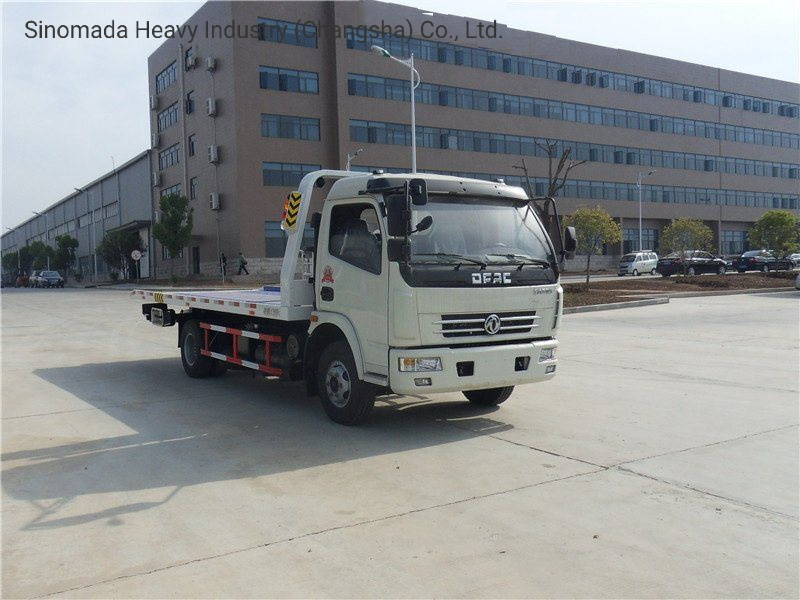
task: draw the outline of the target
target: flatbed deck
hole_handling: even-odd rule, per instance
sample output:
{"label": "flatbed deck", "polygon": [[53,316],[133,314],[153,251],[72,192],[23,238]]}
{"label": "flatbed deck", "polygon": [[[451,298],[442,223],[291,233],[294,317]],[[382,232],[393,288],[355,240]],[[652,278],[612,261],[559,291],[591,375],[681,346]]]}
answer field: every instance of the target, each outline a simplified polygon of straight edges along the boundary
{"label": "flatbed deck", "polygon": [[310,316],[312,309],[311,305],[289,307],[282,305],[280,286],[266,286],[256,289],[226,290],[181,290],[161,291],[137,289],[132,291],[131,295],[144,302],[163,303],[174,308],[192,308],[288,321],[293,320],[307,320]]}

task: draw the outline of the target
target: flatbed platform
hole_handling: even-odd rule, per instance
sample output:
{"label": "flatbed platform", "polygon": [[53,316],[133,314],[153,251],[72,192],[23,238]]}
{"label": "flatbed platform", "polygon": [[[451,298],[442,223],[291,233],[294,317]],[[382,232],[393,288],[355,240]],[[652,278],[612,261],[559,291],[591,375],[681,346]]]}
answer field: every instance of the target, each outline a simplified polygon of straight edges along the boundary
{"label": "flatbed platform", "polygon": [[256,289],[228,290],[182,290],[160,291],[136,289],[130,294],[144,302],[163,303],[174,308],[191,308],[282,320],[306,320],[310,317],[312,306],[298,306],[290,307],[282,305],[280,286],[266,286]]}

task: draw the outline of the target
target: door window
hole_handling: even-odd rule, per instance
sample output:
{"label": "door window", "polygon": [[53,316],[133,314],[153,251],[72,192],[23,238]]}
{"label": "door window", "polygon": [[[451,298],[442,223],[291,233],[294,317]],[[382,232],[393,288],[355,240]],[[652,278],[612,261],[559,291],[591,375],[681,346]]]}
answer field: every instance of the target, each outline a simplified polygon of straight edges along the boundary
{"label": "door window", "polygon": [[382,243],[378,216],[374,207],[369,203],[339,205],[333,208],[331,214],[329,245],[329,251],[331,255],[362,269],[375,274],[380,274],[381,268]]}

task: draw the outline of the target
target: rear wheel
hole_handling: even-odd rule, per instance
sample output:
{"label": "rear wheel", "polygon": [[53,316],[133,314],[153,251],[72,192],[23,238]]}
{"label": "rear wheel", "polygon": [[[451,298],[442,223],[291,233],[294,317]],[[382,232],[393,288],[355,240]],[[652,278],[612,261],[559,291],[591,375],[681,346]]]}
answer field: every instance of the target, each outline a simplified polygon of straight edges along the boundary
{"label": "rear wheel", "polygon": [[769,265],[766,264],[762,266],[761,271],[764,272],[768,272],[769,270]]}
{"label": "rear wheel", "polygon": [[650,272],[651,275],[656,275],[657,272],[655,268],[652,268]]}
{"label": "rear wheel", "polygon": [[213,358],[201,355],[202,342],[203,336],[197,320],[191,320],[184,323],[181,329],[181,359],[184,370],[189,377],[196,378],[203,378],[209,376],[215,367]]}
{"label": "rear wheel", "polygon": [[720,275],[725,275],[726,271],[726,267],[724,266],[720,266],[718,269],[717,273]]}
{"label": "rear wheel", "polygon": [[696,273],[696,271],[694,267],[689,267],[687,271],[687,274],[691,276],[695,275]]}
{"label": "rear wheel", "polygon": [[321,354],[317,370],[317,381],[319,394],[324,410],[331,420],[344,425],[352,425],[364,422],[369,416],[375,403],[375,389],[367,383],[359,380],[353,355],[346,341],[337,341],[326,347]]}
{"label": "rear wheel", "polygon": [[484,406],[491,406],[500,404],[509,398],[514,389],[514,386],[495,388],[479,390],[463,391],[464,396],[473,404]]}

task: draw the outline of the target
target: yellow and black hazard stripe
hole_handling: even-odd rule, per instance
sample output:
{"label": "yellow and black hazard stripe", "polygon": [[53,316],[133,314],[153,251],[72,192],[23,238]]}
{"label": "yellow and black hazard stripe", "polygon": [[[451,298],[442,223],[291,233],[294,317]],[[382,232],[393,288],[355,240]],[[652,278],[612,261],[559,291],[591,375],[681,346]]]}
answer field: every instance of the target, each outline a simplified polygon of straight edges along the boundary
{"label": "yellow and black hazard stripe", "polygon": [[289,192],[285,206],[284,217],[284,230],[292,230],[296,229],[302,197],[301,193],[298,191]]}

